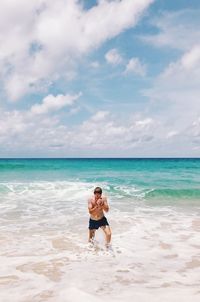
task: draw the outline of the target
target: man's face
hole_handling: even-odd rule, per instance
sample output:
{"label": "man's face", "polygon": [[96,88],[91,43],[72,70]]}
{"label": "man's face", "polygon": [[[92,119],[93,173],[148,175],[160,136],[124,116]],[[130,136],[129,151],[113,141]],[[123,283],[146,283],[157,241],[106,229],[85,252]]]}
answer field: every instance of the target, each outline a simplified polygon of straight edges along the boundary
{"label": "man's face", "polygon": [[100,198],[101,198],[101,193],[96,193],[98,192],[94,193],[95,197],[96,200]]}

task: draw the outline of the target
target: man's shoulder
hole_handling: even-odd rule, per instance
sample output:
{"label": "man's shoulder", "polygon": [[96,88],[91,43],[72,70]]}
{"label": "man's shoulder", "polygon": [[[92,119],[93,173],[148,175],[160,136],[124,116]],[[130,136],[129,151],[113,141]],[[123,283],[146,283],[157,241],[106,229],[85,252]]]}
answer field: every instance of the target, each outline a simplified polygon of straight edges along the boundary
{"label": "man's shoulder", "polygon": [[[89,197],[88,199],[88,203],[93,202],[94,202],[94,197]],[[103,196],[101,197],[103,201],[107,201],[107,196]]]}

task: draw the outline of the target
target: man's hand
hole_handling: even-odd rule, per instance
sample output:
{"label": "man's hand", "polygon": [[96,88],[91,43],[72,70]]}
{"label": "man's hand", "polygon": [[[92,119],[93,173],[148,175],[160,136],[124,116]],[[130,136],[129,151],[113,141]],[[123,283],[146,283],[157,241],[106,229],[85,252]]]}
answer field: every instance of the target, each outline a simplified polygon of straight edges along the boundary
{"label": "man's hand", "polygon": [[102,198],[99,198],[96,203],[97,203],[98,207],[102,208],[104,206],[104,202]]}
{"label": "man's hand", "polygon": [[90,214],[93,214],[94,211],[98,209],[98,210],[102,210],[106,212],[110,211],[109,210],[109,207],[107,201],[107,199],[105,198],[100,198],[96,201],[93,200],[89,200],[88,205],[88,209]]}
{"label": "man's hand", "polygon": [[101,198],[97,200],[96,204],[97,204],[99,209],[104,210],[106,212],[110,211],[109,210],[109,205],[108,207],[107,199],[105,198],[103,199]]}

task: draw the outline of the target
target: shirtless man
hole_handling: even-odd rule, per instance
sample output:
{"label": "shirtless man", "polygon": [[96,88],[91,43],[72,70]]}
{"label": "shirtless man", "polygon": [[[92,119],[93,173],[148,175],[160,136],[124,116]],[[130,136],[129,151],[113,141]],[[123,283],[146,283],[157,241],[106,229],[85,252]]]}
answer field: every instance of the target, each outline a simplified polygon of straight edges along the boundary
{"label": "shirtless man", "polygon": [[94,197],[90,198],[88,201],[88,208],[90,216],[89,225],[89,242],[93,242],[93,240],[95,236],[95,232],[100,226],[103,231],[104,231],[105,235],[106,243],[106,247],[110,247],[109,246],[111,239],[111,230],[108,222],[105,216],[104,215],[104,211],[107,212],[109,211],[109,208],[106,197],[102,197],[102,190],[100,187],[96,187],[94,191]]}

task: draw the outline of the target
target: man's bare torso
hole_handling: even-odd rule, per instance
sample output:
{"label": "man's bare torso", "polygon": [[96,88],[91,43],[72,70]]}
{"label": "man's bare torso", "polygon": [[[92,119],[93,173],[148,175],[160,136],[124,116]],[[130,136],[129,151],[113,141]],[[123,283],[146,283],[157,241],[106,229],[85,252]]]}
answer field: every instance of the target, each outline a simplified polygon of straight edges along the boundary
{"label": "man's bare torso", "polygon": [[[99,200],[96,201],[95,198],[90,198],[88,202],[88,205],[93,208],[96,207],[96,209],[92,212],[94,213],[90,214],[91,219],[95,220],[99,220],[99,219],[103,218],[104,214],[102,207],[103,206],[98,205]],[[101,197],[101,201],[103,204],[105,200],[106,202],[106,197]]]}

